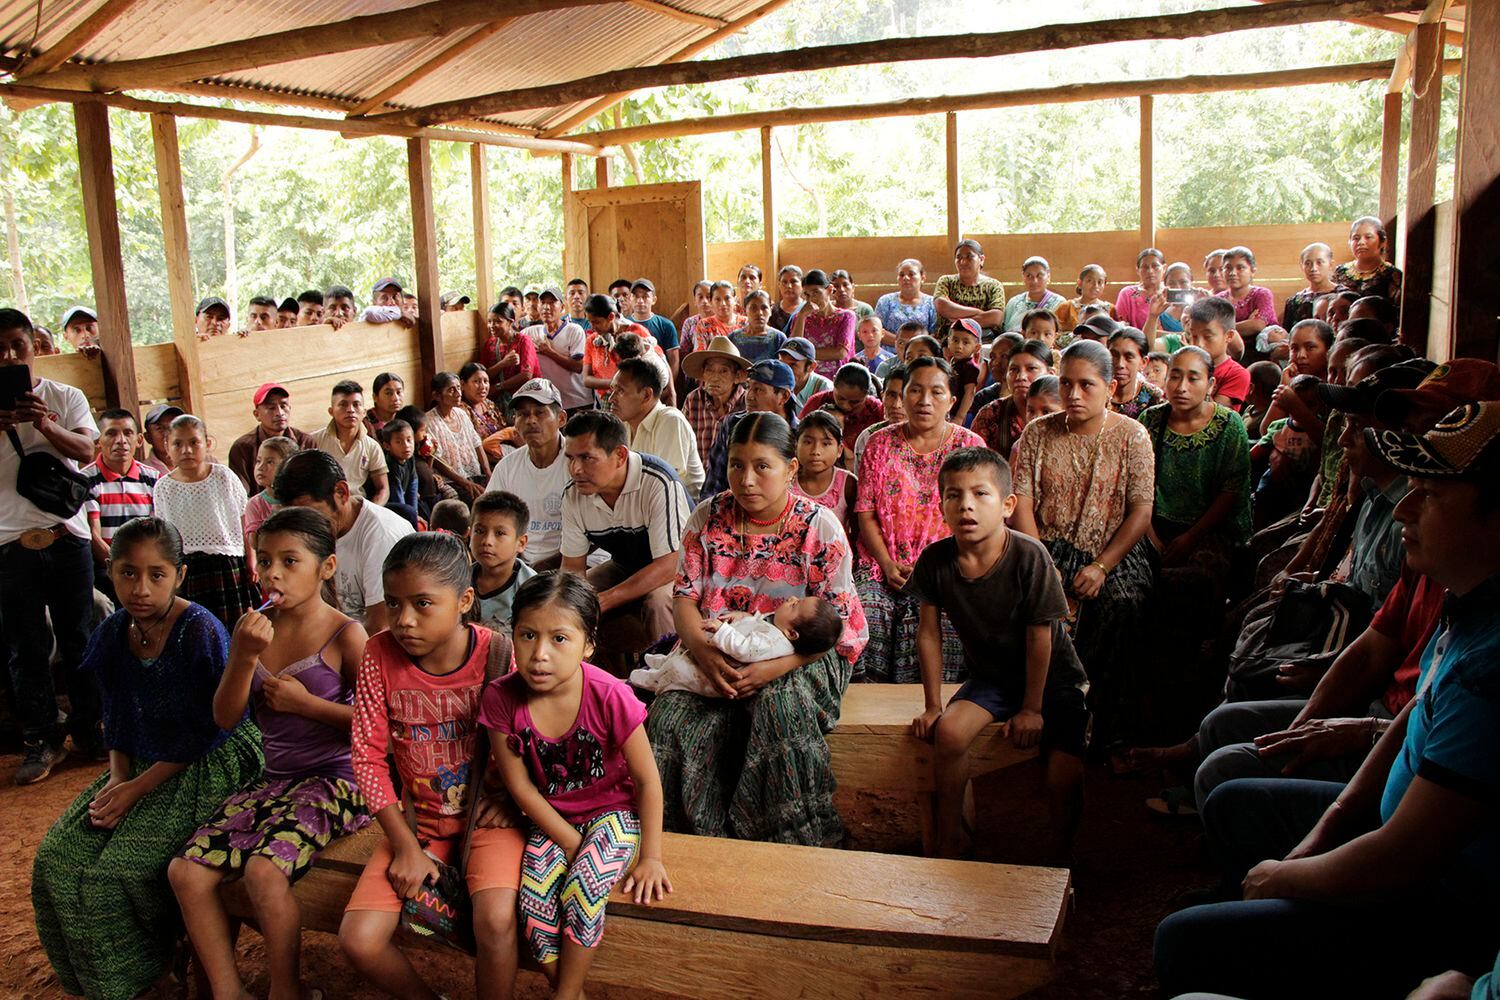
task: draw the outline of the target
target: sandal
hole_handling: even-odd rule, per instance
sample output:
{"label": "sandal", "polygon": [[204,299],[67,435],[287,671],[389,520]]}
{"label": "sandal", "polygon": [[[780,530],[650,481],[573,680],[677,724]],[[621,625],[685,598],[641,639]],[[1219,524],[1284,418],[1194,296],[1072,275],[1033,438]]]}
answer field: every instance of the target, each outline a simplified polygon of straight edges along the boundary
{"label": "sandal", "polygon": [[1149,798],[1145,801],[1146,807],[1154,813],[1167,817],[1196,818],[1198,814],[1194,797],[1190,789],[1179,786],[1162,790],[1159,797]]}

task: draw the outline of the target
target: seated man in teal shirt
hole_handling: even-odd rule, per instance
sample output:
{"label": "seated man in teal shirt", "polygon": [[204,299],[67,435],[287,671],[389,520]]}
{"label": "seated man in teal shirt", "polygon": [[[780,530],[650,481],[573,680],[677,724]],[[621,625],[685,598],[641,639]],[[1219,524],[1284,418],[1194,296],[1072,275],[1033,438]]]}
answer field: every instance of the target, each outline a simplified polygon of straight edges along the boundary
{"label": "seated man in teal shirt", "polygon": [[1423,435],[1366,429],[1363,442],[1374,454],[1409,477],[1413,487],[1396,507],[1410,567],[1448,588],[1443,618],[1424,654],[1416,695],[1384,734],[1348,786],[1325,782],[1252,779],[1226,782],[1208,797],[1210,811],[1217,795],[1261,799],[1240,839],[1220,848],[1244,871],[1243,900],[1189,908],[1168,917],[1156,931],[1156,966],[1167,995],[1200,990],[1248,998],[1267,996],[1403,996],[1424,978],[1451,968],[1474,975],[1489,968],[1500,933],[1500,672],[1500,401],[1464,404]]}

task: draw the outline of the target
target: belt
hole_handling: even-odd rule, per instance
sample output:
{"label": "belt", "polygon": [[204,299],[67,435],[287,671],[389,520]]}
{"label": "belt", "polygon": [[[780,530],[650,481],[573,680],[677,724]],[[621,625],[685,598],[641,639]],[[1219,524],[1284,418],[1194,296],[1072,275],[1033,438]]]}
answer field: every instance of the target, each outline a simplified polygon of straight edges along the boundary
{"label": "belt", "polygon": [[34,551],[39,551],[47,549],[59,539],[71,533],[65,523],[59,523],[49,527],[32,529],[22,532],[16,540],[23,548]]}

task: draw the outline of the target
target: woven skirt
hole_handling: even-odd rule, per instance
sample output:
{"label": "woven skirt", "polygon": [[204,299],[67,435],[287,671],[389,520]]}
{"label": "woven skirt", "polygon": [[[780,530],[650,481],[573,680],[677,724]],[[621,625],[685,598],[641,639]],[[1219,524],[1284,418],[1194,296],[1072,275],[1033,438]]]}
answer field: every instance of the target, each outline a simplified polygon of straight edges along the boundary
{"label": "woven skirt", "polygon": [[260,603],[258,587],[250,580],[244,557],[202,553],[188,553],[185,558],[187,570],[179,595],[210,610],[231,632],[242,615]]}
{"label": "woven skirt", "polygon": [[[920,601],[908,593],[893,590],[881,581],[856,572],[855,587],[867,620],[868,641],[854,669],[853,681],[859,682],[894,683],[918,683],[922,679],[917,647],[920,618]],[[943,683],[957,683],[967,679],[968,673],[961,639],[947,614],[940,611],[943,657]]]}
{"label": "woven skirt", "polygon": [[[104,1000],[129,1000],[156,981],[169,966],[181,927],[179,909],[166,875],[167,865],[202,822],[214,814],[227,795],[258,779],[263,765],[260,732],[247,720],[230,733],[223,743],[137,801],[114,830],[94,830],[88,823],[88,804],[110,777],[106,771],[74,800],[43,838],[34,860],[31,891],[38,936],[63,988],[69,993]],[[131,765],[132,778],[144,772],[152,762],[137,760]]]}
{"label": "woven skirt", "polygon": [[837,724],[840,702],[850,677],[850,663],[831,651],[819,659],[786,674],[744,699],[706,698],[682,690],[659,694],[650,707],[646,726],[664,788],[664,828],[673,832],[817,846],[837,846],[844,832],[833,802],[835,782],[825,735]]}
{"label": "woven skirt", "polygon": [[1080,600],[1072,594],[1072,582],[1078,571],[1097,560],[1097,553],[1083,552],[1060,538],[1045,543],[1061,575],[1070,608],[1078,609],[1067,625],[1090,682],[1089,706],[1095,715],[1094,745],[1104,748],[1115,739],[1130,737],[1141,720],[1141,698],[1148,685],[1145,675],[1152,663],[1144,646],[1146,609],[1156,581],[1158,561],[1154,545],[1144,536],[1107,575],[1102,590],[1094,599]]}

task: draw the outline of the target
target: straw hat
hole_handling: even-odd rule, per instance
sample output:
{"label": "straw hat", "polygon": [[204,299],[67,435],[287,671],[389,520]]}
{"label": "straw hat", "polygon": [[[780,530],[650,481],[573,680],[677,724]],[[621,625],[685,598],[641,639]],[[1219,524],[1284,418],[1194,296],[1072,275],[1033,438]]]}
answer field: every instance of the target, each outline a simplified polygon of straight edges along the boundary
{"label": "straw hat", "polygon": [[727,361],[740,371],[748,370],[751,366],[750,362],[741,355],[738,349],[728,337],[720,335],[712,338],[707,349],[690,353],[682,360],[681,370],[690,377],[701,380],[703,365],[712,358],[720,358]]}

